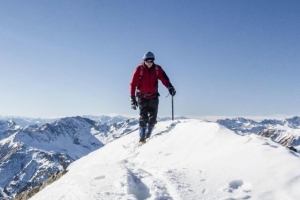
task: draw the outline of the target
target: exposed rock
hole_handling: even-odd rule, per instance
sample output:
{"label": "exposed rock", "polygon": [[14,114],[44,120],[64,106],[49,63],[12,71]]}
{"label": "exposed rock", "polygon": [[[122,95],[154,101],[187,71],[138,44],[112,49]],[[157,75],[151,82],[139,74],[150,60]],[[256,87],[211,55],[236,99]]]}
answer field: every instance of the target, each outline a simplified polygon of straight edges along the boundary
{"label": "exposed rock", "polygon": [[14,196],[13,200],[26,200],[30,198],[43,189],[47,186],[49,185],[60,178],[65,174],[67,173],[67,170],[60,170],[62,171],[58,171],[55,173],[50,175],[48,179],[45,182],[41,183],[35,187],[29,190],[27,190],[19,194],[15,197]]}
{"label": "exposed rock", "polygon": [[295,142],[296,137],[291,133],[289,133],[283,130],[273,129],[266,129],[256,133],[259,135],[265,137],[270,138],[274,141],[284,146],[285,146],[291,150],[297,152],[297,149],[292,146],[293,142],[294,144]]}

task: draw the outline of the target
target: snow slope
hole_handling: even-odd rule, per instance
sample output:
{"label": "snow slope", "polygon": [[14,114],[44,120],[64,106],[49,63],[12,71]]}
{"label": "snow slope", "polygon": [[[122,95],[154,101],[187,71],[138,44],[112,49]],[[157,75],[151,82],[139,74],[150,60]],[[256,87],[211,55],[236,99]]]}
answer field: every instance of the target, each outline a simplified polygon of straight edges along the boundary
{"label": "snow slope", "polygon": [[158,123],[150,140],[144,146],[137,146],[138,132],[136,131],[115,141],[108,144],[71,164],[68,168],[69,172],[60,179],[34,196],[31,200],[68,200],[87,199],[91,200],[106,199],[145,199],[166,200],[173,199],[194,200],[239,199],[272,200],[295,200],[300,198],[300,163],[299,154],[293,152],[269,139],[254,135],[240,136],[218,124],[196,120],[180,120],[175,122],[167,121]]}

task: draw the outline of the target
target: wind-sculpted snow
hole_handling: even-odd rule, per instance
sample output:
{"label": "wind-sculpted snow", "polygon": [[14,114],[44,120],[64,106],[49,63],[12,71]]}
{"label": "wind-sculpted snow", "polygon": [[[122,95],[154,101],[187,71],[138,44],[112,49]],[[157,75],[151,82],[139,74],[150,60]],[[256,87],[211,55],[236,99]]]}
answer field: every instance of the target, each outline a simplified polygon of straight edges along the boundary
{"label": "wind-sculpted snow", "polygon": [[109,124],[94,121],[88,118],[76,117],[67,117],[40,126],[36,124],[22,127],[11,121],[0,121],[0,198],[9,198],[25,190],[30,189],[43,182],[52,174],[56,172],[67,168],[69,164],[93,151],[102,147],[106,144],[131,132],[137,130],[138,123],[138,119],[126,119],[125,121]]}
{"label": "wind-sculpted snow", "polygon": [[300,195],[300,178],[299,174],[300,162],[299,155],[272,141],[268,138],[264,138],[254,134],[240,136],[216,123],[205,122],[198,120],[179,120],[174,122],[170,121],[159,122],[155,128],[152,137],[142,146],[138,146],[138,130],[110,143],[71,164],[68,168],[68,173],[31,198],[33,200],[66,199],[70,200],[85,199],[93,200],[106,199],[125,199],[138,200],[142,199],[155,200],[205,199],[212,200],[247,199],[298,200]]}

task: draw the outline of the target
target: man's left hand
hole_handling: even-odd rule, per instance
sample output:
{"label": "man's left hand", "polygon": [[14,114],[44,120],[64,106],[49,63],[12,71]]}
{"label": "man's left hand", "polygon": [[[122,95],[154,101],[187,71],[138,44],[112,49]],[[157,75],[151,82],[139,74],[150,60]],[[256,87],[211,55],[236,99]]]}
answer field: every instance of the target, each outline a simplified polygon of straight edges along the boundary
{"label": "man's left hand", "polygon": [[171,86],[171,87],[168,88],[169,92],[171,96],[175,96],[176,92],[175,88]]}

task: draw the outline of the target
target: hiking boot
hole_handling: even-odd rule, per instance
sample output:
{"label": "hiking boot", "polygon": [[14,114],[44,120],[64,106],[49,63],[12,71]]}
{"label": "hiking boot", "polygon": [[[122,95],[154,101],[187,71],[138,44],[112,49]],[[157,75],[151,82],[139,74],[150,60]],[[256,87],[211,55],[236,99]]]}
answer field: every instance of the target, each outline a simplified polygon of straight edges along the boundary
{"label": "hiking boot", "polygon": [[143,143],[142,144],[146,143],[146,139],[144,138],[140,138],[139,143]]}

